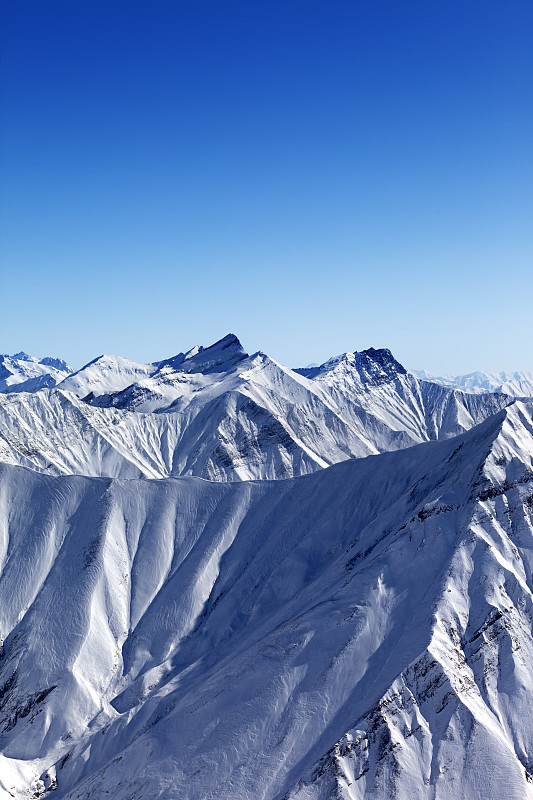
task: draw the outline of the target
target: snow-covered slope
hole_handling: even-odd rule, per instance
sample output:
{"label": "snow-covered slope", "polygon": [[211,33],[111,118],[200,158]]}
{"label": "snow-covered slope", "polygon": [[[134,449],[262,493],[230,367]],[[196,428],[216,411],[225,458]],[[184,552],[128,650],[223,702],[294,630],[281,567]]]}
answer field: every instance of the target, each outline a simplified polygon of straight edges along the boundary
{"label": "snow-covered slope", "polygon": [[56,800],[137,799],[193,800],[428,799],[525,800],[533,796],[533,640],[532,631],[533,505],[533,423],[531,406],[517,402],[461,436],[340,464],[301,478],[267,482],[210,483],[196,478],[121,480],[69,476],[51,477],[9,465],[0,466],[0,628],[4,641],[0,669],[0,796],[26,798],[56,786]]}
{"label": "snow-covered slope", "polygon": [[482,421],[512,401],[505,396],[487,395],[482,398],[475,398],[463,392],[446,389],[427,381],[418,380],[396,361],[389,350],[371,348],[359,353],[347,353],[331,359],[318,367],[294,370],[312,381],[313,386],[320,387],[330,395],[338,408],[345,414],[367,414],[375,418],[392,430],[406,433],[413,443],[457,435]]}
{"label": "snow-covered slope", "polygon": [[60,384],[60,388],[64,391],[72,392],[81,398],[91,395],[100,395],[110,391],[120,391],[135,382],[153,373],[156,368],[152,365],[145,365],[117,356],[103,355],[90,362],[81,369],[65,378]]}
{"label": "snow-covered slope", "polygon": [[0,356],[0,392],[6,393],[11,392],[34,392],[44,388],[50,388],[60,382],[72,372],[71,368],[62,360],[49,357],[39,359],[21,352],[11,356],[4,354]]}
{"label": "snow-covered slope", "polygon": [[0,460],[49,473],[118,477],[193,475],[216,480],[282,478],[305,474],[343,460],[406,447],[424,441],[456,435],[474,426],[512,402],[505,394],[474,396],[415,379],[386,351],[371,350],[336,358],[316,369],[292,371],[260,352],[248,357],[237,338],[231,334],[208,348],[197,348],[153,365],[141,365],[113,357],[101,357],[62,382],[57,388],[32,395],[18,394],[0,397]]}
{"label": "snow-covered slope", "polygon": [[483,393],[488,392],[501,393],[520,398],[533,397],[533,373],[523,371],[510,374],[504,372],[492,373],[477,371],[466,375],[456,376],[437,376],[424,370],[413,372],[418,378],[431,381],[449,387],[472,393]]}
{"label": "snow-covered slope", "polygon": [[[215,380],[218,373],[226,373],[248,357],[238,339],[232,333],[209,347],[196,346],[189,351],[152,364],[142,364],[117,356],[101,355],[59,384],[61,390],[74,393],[79,398],[98,405],[115,405],[131,407],[141,406],[142,410],[158,410],[181,396],[183,385],[187,383],[186,375],[196,376],[196,382],[192,382],[191,391],[197,391],[199,387]],[[177,381],[178,387],[172,385]],[[152,394],[151,403],[148,396]]]}

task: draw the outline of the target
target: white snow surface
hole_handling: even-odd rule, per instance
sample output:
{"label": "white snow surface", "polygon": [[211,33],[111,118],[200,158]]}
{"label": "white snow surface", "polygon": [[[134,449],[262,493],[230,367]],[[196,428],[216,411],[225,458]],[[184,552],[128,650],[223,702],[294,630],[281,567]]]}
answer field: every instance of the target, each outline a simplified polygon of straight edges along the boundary
{"label": "white snow surface", "polygon": [[72,372],[71,368],[63,361],[48,357],[40,359],[21,352],[12,356],[5,354],[0,355],[0,392],[4,393],[13,392],[34,392],[44,388],[49,388],[60,382]]}
{"label": "white snow surface", "polygon": [[[532,628],[533,506],[533,405],[517,401],[459,436],[338,464],[306,476],[274,481],[211,482],[194,477],[158,479],[46,475],[18,466],[0,464],[0,632],[3,642],[0,664],[0,797],[21,800],[54,789],[57,800],[156,800],[364,800],[533,799],[533,641]],[[43,392],[52,414],[53,396],[75,416],[82,412],[69,393]],[[266,395],[272,386],[272,376],[260,387]],[[275,369],[261,360],[261,372]]]}
{"label": "white snow surface", "polygon": [[91,394],[100,395],[110,391],[120,391],[133,383],[150,375],[157,369],[153,366],[137,363],[119,356],[102,355],[92,361],[81,369],[67,376],[60,384],[61,390],[72,392],[81,398]]}
{"label": "white snow surface", "polygon": [[74,373],[64,362],[18,354],[0,361],[0,799],[53,796],[59,800],[152,800],[413,800],[533,800],[533,578],[533,403],[514,399],[528,393],[525,375],[495,384],[479,374],[457,387],[410,374],[385,349],[337,355],[321,365],[292,371],[260,352],[249,356],[232,333],[210,347],[198,347],[151,365],[114,356],[101,356]]}
{"label": "white snow surface", "polygon": [[472,393],[482,393],[489,392],[502,393],[515,397],[522,398],[533,397],[533,373],[525,371],[518,371],[513,373],[476,371],[465,375],[455,376],[438,376],[424,370],[412,371],[418,378],[431,381],[449,387]]}
{"label": "white snow surface", "polygon": [[412,377],[385,349],[344,354],[319,367],[292,371],[262,353],[247,355],[236,337],[230,334],[210,347],[196,347],[187,353],[147,366],[116,357],[102,356],[63,380],[57,387],[32,393],[0,394],[0,460],[54,475],[67,474],[122,478],[194,475],[212,480],[278,479],[306,474],[347,459],[403,448],[425,441],[454,436],[483,421],[513,401],[503,393],[475,396]]}

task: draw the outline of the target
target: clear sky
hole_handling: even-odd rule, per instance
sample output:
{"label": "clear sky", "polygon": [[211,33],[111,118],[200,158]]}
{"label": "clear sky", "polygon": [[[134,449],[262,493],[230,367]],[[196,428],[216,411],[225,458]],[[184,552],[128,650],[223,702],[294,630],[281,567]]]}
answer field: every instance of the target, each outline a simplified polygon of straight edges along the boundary
{"label": "clear sky", "polygon": [[282,362],[296,367],[349,350],[388,346],[407,367],[457,373],[481,369],[533,369],[533,5],[530,0],[387,0],[7,0],[2,4],[1,263],[0,351],[61,356],[77,367],[104,351],[150,362],[234,331],[250,352],[260,349]]}

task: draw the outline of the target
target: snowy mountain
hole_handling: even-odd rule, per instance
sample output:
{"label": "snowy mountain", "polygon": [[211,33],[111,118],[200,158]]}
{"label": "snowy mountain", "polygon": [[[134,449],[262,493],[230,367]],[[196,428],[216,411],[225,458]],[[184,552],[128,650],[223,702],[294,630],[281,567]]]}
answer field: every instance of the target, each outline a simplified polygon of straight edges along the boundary
{"label": "snowy mountain", "polygon": [[230,334],[210,347],[197,347],[187,353],[148,366],[104,355],[65,379],[56,387],[31,394],[0,395],[0,460],[54,475],[69,474],[130,478],[193,475],[213,480],[277,479],[306,474],[346,459],[400,449],[425,441],[456,436],[506,407],[513,400],[502,394],[472,396],[412,377],[387,351],[373,349],[332,359],[316,369],[290,370],[262,353],[248,355],[234,335]]}
{"label": "snowy mountain", "polygon": [[477,371],[466,375],[456,376],[437,376],[423,370],[413,372],[418,378],[431,381],[449,387],[472,393],[483,393],[487,392],[502,393],[515,397],[533,397],[533,372],[517,372],[510,374],[504,372],[492,373]]}
{"label": "snowy mountain", "polygon": [[511,399],[503,396],[487,395],[482,398],[475,398],[466,393],[442,388],[437,384],[415,378],[395,359],[389,350],[371,348],[360,353],[346,353],[329,360],[317,368],[296,370],[296,372],[311,379],[314,385],[323,387],[334,399],[337,405],[349,414],[355,405],[392,429],[405,432],[410,438],[412,443],[456,435],[477,424],[509,403]]}
{"label": "snowy mountain", "polygon": [[155,371],[155,366],[140,364],[118,356],[103,355],[90,362],[81,369],[69,375],[62,380],[59,386],[63,391],[72,392],[81,398],[91,394],[100,395],[110,391],[118,391],[151,374]]}
{"label": "snowy mountain", "polygon": [[[102,355],[62,381],[59,386],[61,390],[74,393],[79,398],[100,405],[126,405],[130,402],[138,406],[131,394],[136,395],[140,391],[144,394],[152,390],[159,400],[160,395],[157,386],[171,384],[172,378],[183,374],[210,375],[228,371],[248,357],[238,339],[232,333],[209,347],[196,346],[189,351],[152,364],[142,364],[117,356]],[[170,402],[180,396],[180,392],[171,392],[167,399]],[[154,410],[160,407],[156,404],[148,410]]]}
{"label": "snowy mountain", "polygon": [[0,392],[6,393],[11,392],[34,392],[44,388],[50,388],[60,382],[72,372],[71,368],[62,360],[49,357],[44,358],[40,360],[21,352],[11,356],[4,354],[0,356]]}
{"label": "snowy mountain", "polygon": [[[209,482],[192,477],[124,480],[65,475],[53,477],[15,466],[0,465],[1,548],[0,630],[4,640],[0,662],[0,797],[22,799],[54,789],[57,800],[169,798],[184,800],[386,800],[533,799],[533,595],[533,405],[517,401],[459,436],[335,465],[300,478],[272,481]],[[341,397],[349,371],[343,365],[340,375],[329,368],[311,378],[287,376],[306,393],[316,381],[319,398],[331,383]],[[231,372],[238,381],[241,369],[269,375],[261,385],[254,377],[254,391],[267,393],[282,374],[263,360],[244,359]],[[384,402],[382,374],[389,369],[371,356],[376,382],[366,387]],[[82,413],[70,394],[52,389],[39,394]],[[387,378],[407,391],[407,376],[398,370]],[[89,413],[136,414],[84,404]]]}

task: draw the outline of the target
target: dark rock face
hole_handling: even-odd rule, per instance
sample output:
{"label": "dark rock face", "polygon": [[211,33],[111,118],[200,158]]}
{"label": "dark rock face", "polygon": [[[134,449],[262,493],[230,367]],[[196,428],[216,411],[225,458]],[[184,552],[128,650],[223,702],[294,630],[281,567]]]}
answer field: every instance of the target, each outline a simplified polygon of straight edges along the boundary
{"label": "dark rock face", "polygon": [[356,367],[362,378],[368,383],[375,385],[379,385],[391,381],[399,374],[407,374],[407,370],[394,358],[390,350],[384,348],[380,349],[370,348],[359,353],[355,353]]}
{"label": "dark rock face", "polygon": [[316,378],[344,363],[355,369],[364,384],[376,386],[393,381],[397,376],[407,374],[407,370],[395,359],[390,350],[384,348],[380,349],[370,348],[361,352],[347,353],[331,359],[320,366],[294,369],[294,371],[310,379]]}
{"label": "dark rock face", "polygon": [[69,366],[64,360],[47,356],[39,361],[41,364],[60,370],[68,372],[72,372],[72,370]]}

